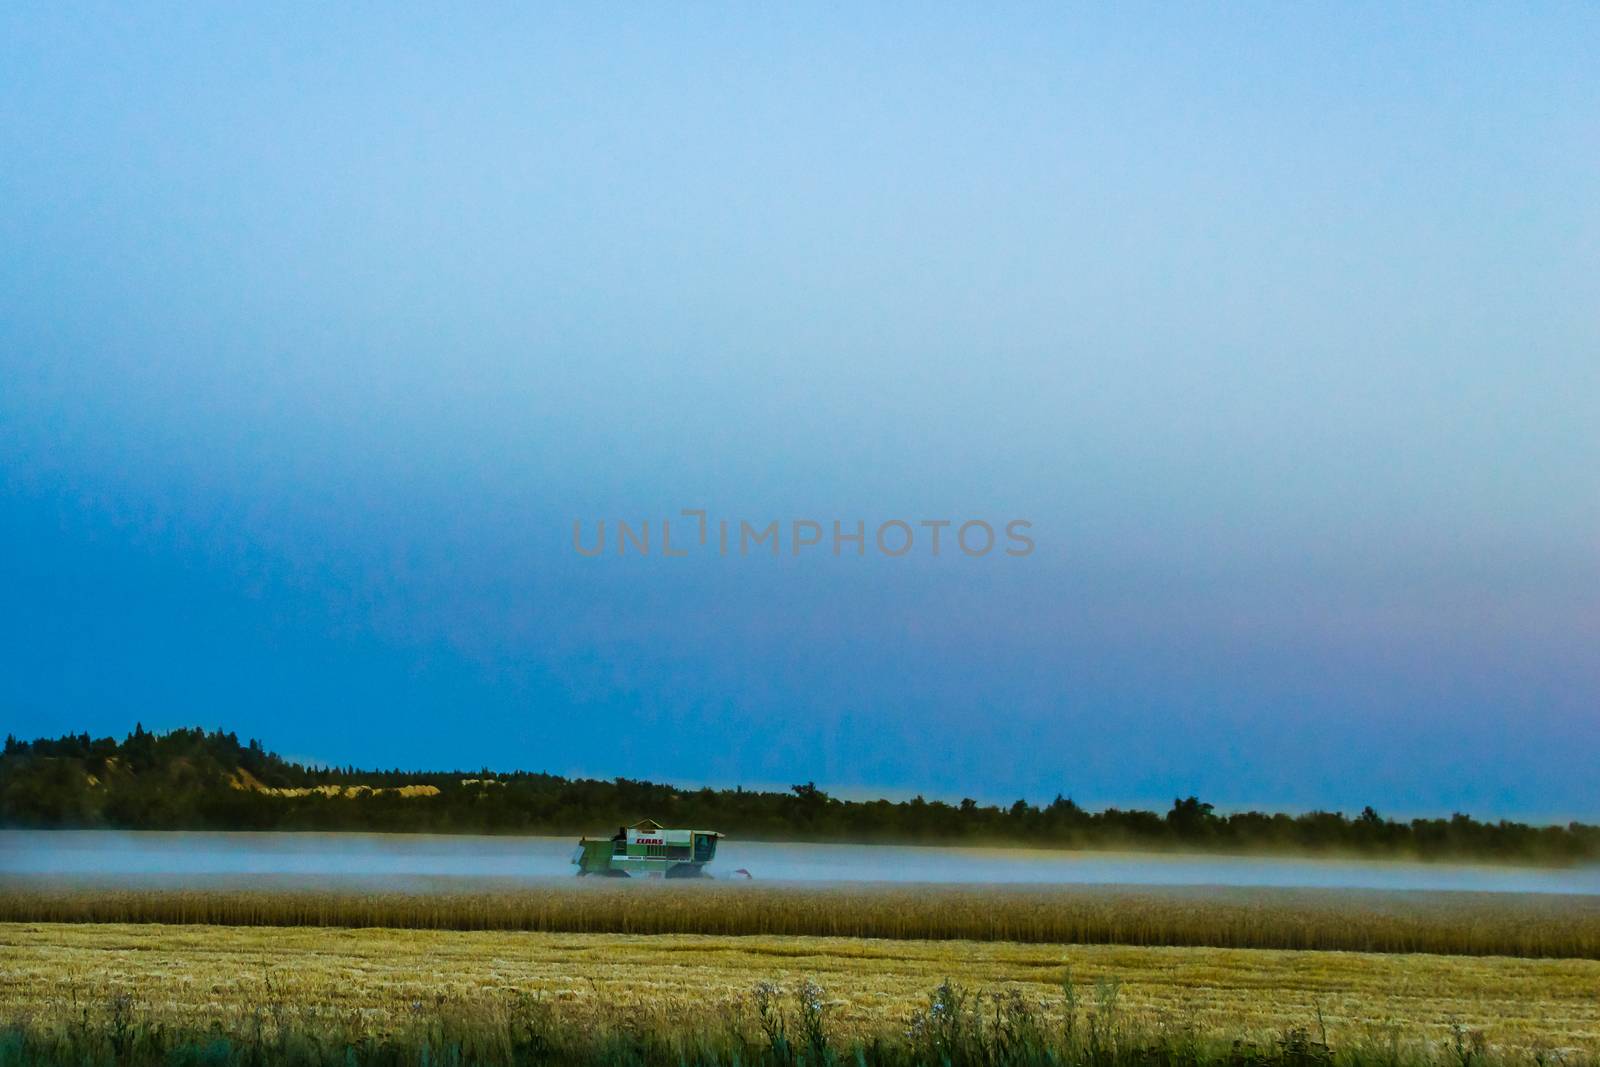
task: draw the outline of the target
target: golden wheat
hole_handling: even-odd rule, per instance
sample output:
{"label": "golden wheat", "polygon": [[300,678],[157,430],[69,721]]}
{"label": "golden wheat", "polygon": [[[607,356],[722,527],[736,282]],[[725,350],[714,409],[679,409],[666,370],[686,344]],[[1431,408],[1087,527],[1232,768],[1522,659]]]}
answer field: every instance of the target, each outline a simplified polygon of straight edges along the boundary
{"label": "golden wheat", "polygon": [[0,921],[165,923],[237,926],[303,926],[656,934],[792,935],[1127,945],[1305,949],[1600,959],[1600,898],[1448,893],[1363,893],[1299,890],[1112,890],[1084,887],[964,887],[942,886],[839,888],[721,884],[578,882],[499,890],[414,892],[278,888],[193,890],[50,885],[30,880],[0,882]]}
{"label": "golden wheat", "polygon": [[244,1032],[253,1026],[335,1023],[346,1032],[387,1032],[421,1012],[491,1005],[507,997],[536,997],[559,1007],[567,1021],[611,1025],[632,1019],[651,1028],[688,1020],[748,1017],[747,997],[760,980],[791,988],[807,977],[823,986],[840,1036],[863,1037],[898,1029],[946,976],[978,989],[1015,990],[1058,1009],[1066,972],[1086,991],[1102,978],[1121,981],[1120,1008],[1140,1024],[1232,1036],[1270,1036],[1292,1027],[1325,1025],[1336,1044],[1357,1044],[1393,1032],[1443,1043],[1453,1024],[1482,1031],[1497,1048],[1526,1051],[1553,1045],[1592,1056],[1600,1051],[1600,962],[1256,950],[1065,946],[830,938],[242,928],[106,924],[0,924],[0,1016],[41,1027],[64,1023],[124,995],[152,1022]]}

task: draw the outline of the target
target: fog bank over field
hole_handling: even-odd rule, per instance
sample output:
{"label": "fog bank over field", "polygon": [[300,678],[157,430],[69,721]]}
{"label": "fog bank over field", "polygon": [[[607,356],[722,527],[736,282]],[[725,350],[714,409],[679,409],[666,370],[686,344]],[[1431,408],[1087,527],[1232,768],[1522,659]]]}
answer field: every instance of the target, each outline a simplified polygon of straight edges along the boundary
{"label": "fog bank over field", "polygon": [[[0,874],[135,885],[236,883],[263,878],[282,884],[426,890],[444,881],[452,887],[572,878],[573,839],[552,837],[489,837],[404,834],[39,831],[0,831]],[[762,882],[1180,886],[1458,891],[1600,895],[1600,866],[1542,869],[1483,865],[1107,852],[759,842],[724,840],[711,873],[727,880],[743,869]]]}

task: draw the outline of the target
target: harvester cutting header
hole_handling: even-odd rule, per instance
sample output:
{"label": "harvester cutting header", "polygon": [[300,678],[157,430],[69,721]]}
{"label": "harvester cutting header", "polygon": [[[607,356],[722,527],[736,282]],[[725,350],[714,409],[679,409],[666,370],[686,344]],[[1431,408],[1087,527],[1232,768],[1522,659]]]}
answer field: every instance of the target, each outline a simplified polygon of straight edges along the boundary
{"label": "harvester cutting header", "polygon": [[714,858],[720,833],[708,830],[666,829],[648,818],[630,827],[622,827],[609,839],[581,839],[571,861],[579,867],[578,876],[700,878],[709,877],[704,869]]}

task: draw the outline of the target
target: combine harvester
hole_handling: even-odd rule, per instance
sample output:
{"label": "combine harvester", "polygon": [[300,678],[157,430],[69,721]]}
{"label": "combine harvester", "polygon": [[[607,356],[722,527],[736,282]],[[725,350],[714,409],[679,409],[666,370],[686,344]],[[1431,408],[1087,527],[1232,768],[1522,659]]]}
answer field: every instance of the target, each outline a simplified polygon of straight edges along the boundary
{"label": "combine harvester", "polygon": [[572,856],[572,863],[578,867],[578,876],[694,878],[710,878],[704,869],[714,858],[720,833],[707,830],[667,829],[652,820],[644,820],[631,827],[620,828],[610,839],[582,839]]}

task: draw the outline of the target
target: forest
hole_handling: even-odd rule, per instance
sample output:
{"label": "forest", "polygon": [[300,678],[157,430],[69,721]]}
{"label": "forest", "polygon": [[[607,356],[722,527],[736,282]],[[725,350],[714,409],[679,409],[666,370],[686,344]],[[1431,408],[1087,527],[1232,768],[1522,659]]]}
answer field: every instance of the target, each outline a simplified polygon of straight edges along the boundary
{"label": "forest", "polygon": [[8,735],[0,760],[0,827],[53,829],[354,831],[480,834],[599,834],[647,817],[668,825],[713,829],[745,839],[1086,849],[1162,850],[1476,860],[1559,865],[1600,861],[1600,827],[1578,823],[1540,827],[1506,820],[1482,821],[1465,814],[1405,820],[1384,817],[1370,806],[1352,817],[1340,812],[1278,813],[1247,811],[1223,813],[1196,797],[1175,798],[1169,811],[1086,809],[1064,794],[1041,806],[1020,799],[1008,806],[936,800],[849,800],[832,796],[810,781],[783,792],[678,787],[649,781],[570,778],[535,772],[384,770],[310,766],[283,759],[253,739],[242,743],[233,732],[181,729],[156,734],[139,725],[120,741],[81,734],[25,742]]}

